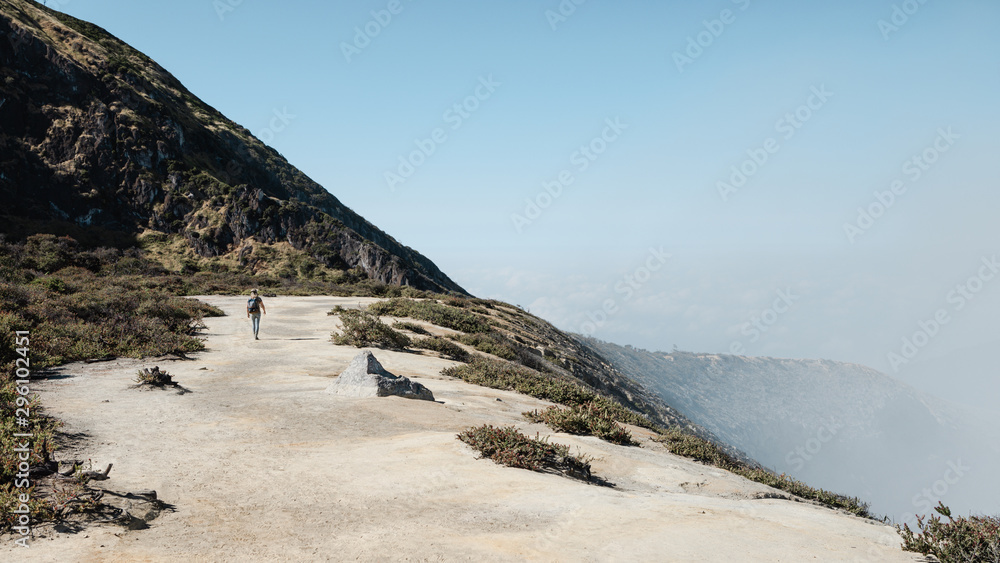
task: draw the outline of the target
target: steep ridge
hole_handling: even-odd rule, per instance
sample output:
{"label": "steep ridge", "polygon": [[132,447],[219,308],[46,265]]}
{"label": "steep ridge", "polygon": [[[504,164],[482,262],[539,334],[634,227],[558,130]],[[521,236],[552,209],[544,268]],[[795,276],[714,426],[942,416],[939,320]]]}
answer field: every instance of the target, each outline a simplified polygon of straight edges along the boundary
{"label": "steep ridge", "polygon": [[335,269],[357,268],[374,281],[444,292],[465,292],[424,256],[403,245],[362,218],[256,138],[190,93],[180,82],[152,60],[96,26],[49,9],[31,0],[3,0],[0,5],[0,196],[6,203],[2,232],[18,237],[37,232],[63,234],[72,227],[97,227],[134,236],[161,232],[171,240],[182,239],[184,250],[200,257],[226,256],[251,271],[267,270],[270,246],[306,256],[311,262]]}
{"label": "steep ridge", "polygon": [[1000,460],[996,415],[935,399],[866,366],[821,360],[799,360],[674,352],[653,352],[587,339],[586,343],[609,360],[614,367],[630,375],[696,423],[768,467],[822,487],[859,496],[872,503],[872,510],[902,522],[913,522],[913,514],[926,513],[940,500],[959,512],[1000,510],[996,485],[991,470]]}

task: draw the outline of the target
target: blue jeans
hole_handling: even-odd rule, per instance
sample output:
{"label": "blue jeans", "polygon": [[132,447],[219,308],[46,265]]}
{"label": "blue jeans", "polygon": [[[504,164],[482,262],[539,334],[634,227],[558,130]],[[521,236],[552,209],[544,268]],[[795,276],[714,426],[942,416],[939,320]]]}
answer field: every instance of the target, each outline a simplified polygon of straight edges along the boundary
{"label": "blue jeans", "polygon": [[252,321],[252,328],[254,336],[257,337],[259,329],[261,314],[259,313],[250,313],[250,317]]}

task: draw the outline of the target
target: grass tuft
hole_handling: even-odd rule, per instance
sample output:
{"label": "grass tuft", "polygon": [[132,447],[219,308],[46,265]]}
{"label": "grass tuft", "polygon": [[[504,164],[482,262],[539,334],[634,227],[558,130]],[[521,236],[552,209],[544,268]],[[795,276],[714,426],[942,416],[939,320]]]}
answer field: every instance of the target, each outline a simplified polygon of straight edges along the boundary
{"label": "grass tuft", "polygon": [[516,350],[508,344],[502,336],[497,333],[487,333],[463,334],[452,337],[462,343],[472,347],[478,351],[496,356],[505,360],[514,361],[518,361],[518,354]]}
{"label": "grass tuft", "polygon": [[619,424],[609,410],[603,408],[595,401],[567,408],[550,407],[544,410],[536,410],[522,413],[530,422],[544,423],[556,431],[581,435],[592,435],[612,443],[628,446],[636,446],[640,444],[633,439],[630,432]]}
{"label": "grass tuft", "polygon": [[391,327],[397,330],[405,330],[416,334],[430,337],[431,333],[421,326],[415,323],[409,322],[395,322]]}
{"label": "grass tuft", "polygon": [[339,307],[331,311],[339,316],[343,326],[341,333],[332,333],[332,340],[335,344],[359,347],[377,347],[391,349],[404,349],[411,345],[411,340],[406,336],[383,323],[378,316],[367,311]]}
{"label": "grass tuft", "polygon": [[165,371],[161,371],[158,366],[151,369],[147,368],[141,370],[137,370],[137,375],[134,381],[139,385],[146,385],[160,387],[171,385],[175,385],[171,375]]}
{"label": "grass tuft", "polygon": [[414,348],[430,350],[438,352],[446,357],[457,361],[468,362],[470,358],[470,354],[464,349],[450,341],[439,337],[432,337],[414,340],[411,344]]}
{"label": "grass tuft", "polygon": [[588,460],[570,456],[568,446],[550,443],[546,440],[526,436],[513,427],[494,427],[490,424],[478,427],[470,428],[458,434],[458,438],[478,451],[484,458],[488,458],[499,464],[536,471],[554,470],[576,478],[587,480],[591,478],[590,465]]}
{"label": "grass tuft", "polygon": [[1000,516],[977,516],[953,518],[950,509],[939,502],[934,511],[948,519],[947,523],[938,516],[933,515],[925,521],[923,517],[918,517],[919,532],[915,533],[906,524],[896,527],[903,539],[903,550],[934,556],[943,563],[990,562],[1000,562]]}
{"label": "grass tuft", "polygon": [[439,326],[467,333],[485,333],[491,330],[490,324],[484,317],[453,305],[444,305],[432,300],[414,300],[399,298],[394,298],[389,300],[375,303],[368,308],[371,312],[379,315],[399,317],[406,317],[426,321]]}

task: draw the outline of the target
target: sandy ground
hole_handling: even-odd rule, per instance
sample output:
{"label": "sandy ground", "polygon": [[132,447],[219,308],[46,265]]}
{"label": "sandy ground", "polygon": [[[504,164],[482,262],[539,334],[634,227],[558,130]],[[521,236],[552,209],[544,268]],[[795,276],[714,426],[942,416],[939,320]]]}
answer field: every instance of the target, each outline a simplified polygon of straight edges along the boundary
{"label": "sandy ground", "polygon": [[[65,366],[60,377],[36,384],[48,411],[66,422],[66,431],[86,435],[77,446],[56,456],[91,458],[96,468],[114,462],[111,478],[100,485],[122,492],[153,488],[173,508],[140,532],[102,524],[71,535],[41,526],[29,549],[15,548],[7,535],[0,552],[4,561],[340,561],[344,560],[481,561],[857,561],[886,562],[922,560],[900,550],[897,533],[891,528],[806,503],[767,497],[777,491],[667,453],[662,446],[644,440],[641,448],[615,446],[593,438],[553,434],[544,426],[526,423],[519,413],[547,403],[512,393],[481,388],[439,376],[440,369],[454,363],[428,355],[375,351],[377,357],[391,372],[410,377],[432,389],[438,403],[397,398],[346,398],[322,392],[359,350],[331,345],[329,335],[338,322],[325,313],[336,304],[348,306],[372,300],[353,298],[286,297],[267,299],[259,342],[252,339],[243,298],[206,297],[231,315],[207,320],[207,350],[190,360],[130,360]],[[479,458],[454,436],[466,427],[485,423],[514,424],[533,435],[537,432],[593,457],[593,472],[616,484],[614,488],[591,485],[560,476],[504,467]],[[191,393],[130,389],[136,369],[157,364]]]}

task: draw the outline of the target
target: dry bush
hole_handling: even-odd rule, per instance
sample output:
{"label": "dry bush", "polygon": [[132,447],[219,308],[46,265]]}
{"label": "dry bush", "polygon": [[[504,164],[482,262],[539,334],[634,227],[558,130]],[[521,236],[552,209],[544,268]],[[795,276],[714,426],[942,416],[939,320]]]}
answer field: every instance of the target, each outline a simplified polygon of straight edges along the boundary
{"label": "dry bush", "polygon": [[537,471],[554,470],[576,478],[587,480],[591,478],[590,465],[588,460],[570,456],[568,446],[550,443],[545,440],[526,436],[513,427],[493,427],[491,424],[467,429],[458,435],[459,439],[477,450],[484,458],[488,458],[499,464]]}

